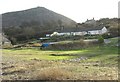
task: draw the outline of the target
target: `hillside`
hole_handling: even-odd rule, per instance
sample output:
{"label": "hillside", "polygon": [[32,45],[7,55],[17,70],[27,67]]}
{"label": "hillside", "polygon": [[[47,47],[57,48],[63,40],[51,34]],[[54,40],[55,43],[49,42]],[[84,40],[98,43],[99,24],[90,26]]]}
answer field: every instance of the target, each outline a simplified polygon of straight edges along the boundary
{"label": "hillside", "polygon": [[84,23],[80,24],[79,22],[79,27],[83,27],[88,28],[93,27],[97,27],[101,25],[101,26],[105,26],[108,30],[112,37],[120,36],[119,29],[120,31],[119,22],[120,19],[119,18],[102,18],[98,20],[95,20],[95,24],[88,24]]}
{"label": "hillside", "polygon": [[107,18],[103,18],[97,21],[98,24],[102,24],[107,27],[111,35],[111,36],[116,37],[116,36],[120,36],[119,29],[120,31],[119,23],[119,19],[117,18],[111,18],[113,19]]}
{"label": "hillside", "polygon": [[106,26],[108,29],[112,37],[115,37],[120,35],[118,31],[119,30],[118,25],[118,18],[113,18],[111,19],[107,18],[103,18],[99,20],[94,20],[95,24],[95,25],[83,23],[78,25],[77,26],[76,22],[69,18],[54,12],[43,7],[38,7],[30,9],[26,10],[13,12],[10,12],[2,14],[2,17],[3,31],[8,37],[7,38],[13,42],[11,43],[15,43],[19,41],[27,41],[33,39],[37,39],[41,37],[45,37],[45,34],[50,34],[56,31],[61,31],[63,28],[65,31],[69,30],[81,28],[85,27],[84,29],[92,27],[98,27],[100,25]]}
{"label": "hillside", "polygon": [[45,36],[45,34],[49,33],[53,33],[56,29],[61,31],[62,27],[67,28],[75,27],[76,26],[76,22],[69,18],[54,12],[43,7],[37,7],[35,8],[30,9],[26,10],[13,12],[10,12],[2,14],[2,21],[3,27],[3,31],[13,43],[15,43],[17,41],[23,41],[37,38]]}
{"label": "hillside", "polygon": [[64,16],[54,12],[43,7],[38,7],[34,8],[26,10],[14,12],[11,12],[2,14],[3,22],[3,27],[9,27],[16,26],[14,27],[18,26],[23,25],[21,24],[26,22],[29,23],[34,21],[35,22],[39,23],[39,26],[44,26],[49,23],[50,24],[56,24],[57,27],[60,23],[60,21],[62,25],[65,26],[70,26],[75,24],[75,21],[72,20]]}

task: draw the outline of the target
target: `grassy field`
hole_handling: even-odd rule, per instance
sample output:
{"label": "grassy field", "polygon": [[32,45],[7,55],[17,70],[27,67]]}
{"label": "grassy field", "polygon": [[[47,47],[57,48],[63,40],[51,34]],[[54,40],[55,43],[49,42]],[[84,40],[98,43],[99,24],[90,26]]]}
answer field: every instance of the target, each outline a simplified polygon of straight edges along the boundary
{"label": "grassy field", "polygon": [[109,44],[98,46],[91,47],[83,49],[71,50],[41,50],[37,48],[33,48],[9,49],[3,49],[3,59],[2,57],[3,63],[2,61],[3,68],[2,66],[3,72],[3,79],[20,79],[24,80],[29,79],[37,80],[35,79],[44,80],[66,80],[64,79],[71,80],[113,80],[117,80],[118,78],[118,47],[117,47],[114,45],[118,42],[117,41],[116,39],[112,39],[110,44]]}

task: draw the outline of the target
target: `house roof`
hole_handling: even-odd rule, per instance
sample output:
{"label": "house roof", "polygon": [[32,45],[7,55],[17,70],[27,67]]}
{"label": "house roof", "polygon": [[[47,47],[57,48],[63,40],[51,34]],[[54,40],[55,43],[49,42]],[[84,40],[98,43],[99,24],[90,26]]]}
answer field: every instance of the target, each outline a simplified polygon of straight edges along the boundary
{"label": "house roof", "polygon": [[87,31],[100,30],[104,27],[102,26],[99,26],[95,27],[88,27],[90,28],[83,27],[77,28],[79,27],[73,28],[64,28],[63,30],[59,30],[56,32],[74,32]]}
{"label": "house roof", "polygon": [[3,42],[12,42],[6,38],[4,34],[0,33],[0,41]]}

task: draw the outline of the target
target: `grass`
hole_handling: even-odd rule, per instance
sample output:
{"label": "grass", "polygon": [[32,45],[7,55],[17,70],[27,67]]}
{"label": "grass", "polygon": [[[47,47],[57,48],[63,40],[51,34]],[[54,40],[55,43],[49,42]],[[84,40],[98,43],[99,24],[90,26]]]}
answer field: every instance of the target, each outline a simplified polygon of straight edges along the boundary
{"label": "grass", "polygon": [[[83,57],[87,57],[89,59],[80,61],[83,62],[104,62],[104,64],[116,64],[118,60],[118,48],[116,47],[104,46],[100,47],[96,46],[96,47],[87,48],[83,50],[79,49],[81,50],[77,49],[79,50],[62,51],[56,51],[48,50],[32,49],[22,49],[18,50],[14,49],[7,49],[3,50],[3,57],[3,61],[8,61],[8,60],[12,61],[9,58],[9,57],[13,59],[14,58],[17,62],[18,58],[20,60],[29,60],[33,59],[44,60],[67,60],[77,58]],[[5,56],[6,59],[4,59]]]}
{"label": "grass", "polygon": [[[43,80],[62,80],[60,79],[65,80],[72,78],[73,76],[72,72],[70,72],[67,70],[59,68],[46,68],[48,69],[44,69],[41,71],[36,75],[33,75],[35,76],[31,78],[33,79],[36,80],[34,79]],[[34,74],[38,73],[36,72],[34,73],[32,74]]]}
{"label": "grass", "polygon": [[[114,45],[117,43],[116,39],[112,39],[112,43],[105,45],[91,47],[83,49],[69,50],[41,50],[37,48],[33,48],[13,49],[3,49],[2,51],[3,61],[3,71],[5,75],[4,75],[3,79],[22,79],[22,80],[26,79],[30,79],[49,80],[69,80],[73,79],[82,80],[105,80],[116,80],[118,77],[118,70],[117,66],[118,64],[118,52],[119,48]],[[88,59],[79,60],[77,60],[82,58],[80,57],[85,57]]]}
{"label": "grass", "polygon": [[34,58],[39,59],[52,60],[64,59],[68,59],[74,56],[61,56],[55,57],[57,56],[52,56],[49,54],[71,54],[81,52],[83,51],[51,51],[47,50],[49,51],[44,51],[36,49],[31,49],[17,50],[13,49],[11,50],[3,50],[3,56],[19,56],[21,60],[22,59],[36,59]]}

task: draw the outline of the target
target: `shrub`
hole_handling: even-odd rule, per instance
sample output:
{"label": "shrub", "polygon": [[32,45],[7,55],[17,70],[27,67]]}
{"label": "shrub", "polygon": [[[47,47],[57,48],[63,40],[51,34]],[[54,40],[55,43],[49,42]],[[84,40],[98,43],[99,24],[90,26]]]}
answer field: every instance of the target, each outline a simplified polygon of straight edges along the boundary
{"label": "shrub", "polygon": [[109,36],[108,33],[106,33],[101,36],[106,39],[111,38],[110,34]]}
{"label": "shrub", "polygon": [[[70,72],[66,70],[58,68],[47,68],[45,69],[44,69],[36,73],[34,73],[32,79],[39,80],[64,80],[71,79],[73,76],[74,75]],[[34,74],[35,74],[35,75],[34,76]]]}
{"label": "shrub", "polygon": [[104,43],[104,39],[101,35],[99,36],[98,37],[98,41],[100,44]]}
{"label": "shrub", "polygon": [[50,49],[55,50],[67,50],[78,49],[82,49],[86,47],[87,47],[87,43],[85,42],[81,39],[82,40],[77,41],[73,41],[66,43],[59,43],[51,45],[48,47],[44,49],[49,49],[52,50]]}
{"label": "shrub", "polygon": [[40,47],[40,43],[35,43],[31,45],[33,46],[31,47]]}

